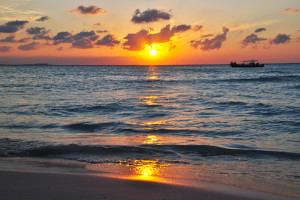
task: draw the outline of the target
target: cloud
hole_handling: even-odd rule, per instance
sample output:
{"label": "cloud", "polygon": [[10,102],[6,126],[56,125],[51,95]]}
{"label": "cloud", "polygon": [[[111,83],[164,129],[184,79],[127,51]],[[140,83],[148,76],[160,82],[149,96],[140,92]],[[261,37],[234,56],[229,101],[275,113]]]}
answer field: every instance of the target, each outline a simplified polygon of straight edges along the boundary
{"label": "cloud", "polygon": [[48,35],[44,33],[40,33],[42,34],[35,34],[35,36],[31,39],[36,40],[51,40],[51,37]]}
{"label": "cloud", "polygon": [[60,44],[63,43],[71,43],[72,41],[72,34],[68,32],[58,32],[60,33],[56,33],[58,34],[52,38],[54,41],[54,45]]}
{"label": "cloud", "polygon": [[17,40],[16,41],[15,36],[11,35],[12,36],[8,36],[4,39],[1,39],[0,42],[5,43],[16,43],[21,42],[19,43],[26,42],[31,38],[23,38],[19,40]]}
{"label": "cloud", "polygon": [[93,48],[94,46],[92,42],[91,41],[91,40],[84,38],[83,39],[77,40],[72,43],[72,47],[75,48],[84,49]]}
{"label": "cloud", "polygon": [[169,43],[170,47],[169,45],[169,51],[171,51],[177,46],[175,44],[171,43]]}
{"label": "cloud", "polygon": [[33,35],[35,36],[31,39],[38,40],[44,39],[49,40],[51,39],[49,35],[47,34],[51,31],[50,30],[46,30],[46,28],[44,27],[30,27],[32,28],[28,28],[26,31],[28,34]]}
{"label": "cloud", "polygon": [[183,32],[184,32],[191,29],[191,25],[187,25],[183,24],[181,25],[175,26],[172,28],[172,32],[176,33]]}
{"label": "cloud", "polygon": [[81,15],[92,15],[107,14],[108,12],[108,11],[94,5],[93,5],[86,7],[82,5],[81,5],[76,8],[70,11],[72,13],[80,12],[78,13]]}
{"label": "cloud", "polygon": [[12,47],[8,46],[0,46],[0,52],[10,52],[12,49]]}
{"label": "cloud", "polygon": [[280,22],[278,21],[280,20],[276,20],[272,19],[274,20],[267,20],[252,22],[247,23],[238,25],[239,24],[232,25],[229,27],[231,31],[237,31],[241,32],[241,31],[249,29],[257,26],[261,26],[263,27],[268,26],[272,24]]}
{"label": "cloud", "polygon": [[28,38],[23,38],[19,40],[18,41],[22,43],[24,42],[25,43],[29,41],[31,39],[27,37]]}
{"label": "cloud", "polygon": [[34,50],[35,50],[39,49],[40,45],[41,44],[37,42],[33,42],[31,43],[19,46],[18,45],[18,49],[25,51]]}
{"label": "cloud", "polygon": [[241,41],[242,46],[244,47],[249,46],[247,45],[251,43],[253,44],[258,43],[256,42],[267,40],[266,38],[260,38],[254,33],[251,34],[247,36],[246,37],[245,39]]}
{"label": "cloud", "polygon": [[123,48],[132,51],[138,51],[142,50],[148,45],[150,45],[154,43],[162,43],[169,42],[171,38],[176,34],[174,33],[184,32],[191,29],[191,25],[184,25],[174,26],[171,30],[170,25],[167,25],[167,26],[161,29],[160,32],[152,34],[148,30],[144,30],[144,29],[136,33],[130,34],[127,35],[124,39],[128,40],[123,44]]}
{"label": "cloud", "polygon": [[100,33],[107,33],[109,31],[105,30],[98,30],[95,32]]}
{"label": "cloud", "polygon": [[194,31],[200,31],[203,27],[203,25],[195,25],[193,28]]}
{"label": "cloud", "polygon": [[75,40],[86,39],[90,39],[88,40],[94,41],[98,39],[98,35],[96,35],[94,31],[82,31],[84,32],[80,32],[74,35],[73,38]]}
{"label": "cloud", "polygon": [[25,31],[29,34],[38,34],[43,33],[47,33],[51,30],[46,30],[46,28],[44,27],[32,27],[30,28],[29,28]]}
{"label": "cloud", "polygon": [[16,43],[19,41],[15,40],[15,36],[8,36],[4,39],[1,39],[0,42],[5,43]]}
{"label": "cloud", "polygon": [[17,21],[12,21],[5,23],[7,24],[1,25],[0,26],[0,33],[14,33],[23,28],[26,23],[28,23],[28,21],[21,21],[15,20]]}
{"label": "cloud", "polygon": [[212,35],[214,34],[207,34],[205,35],[200,36],[203,38],[210,37],[214,36]]}
{"label": "cloud", "polygon": [[28,4],[29,0],[7,0],[5,1],[0,1],[1,2],[0,5],[1,21],[7,21],[22,20],[35,19],[38,14],[40,17],[41,13],[39,11],[31,10],[27,10],[24,8],[28,8]]}
{"label": "cloud", "polygon": [[49,20],[49,17],[47,16],[43,16],[37,19],[36,20],[36,21],[40,21],[40,22],[44,21]]}
{"label": "cloud", "polygon": [[298,13],[300,10],[296,8],[288,8],[280,11],[282,12],[280,13]]}
{"label": "cloud", "polygon": [[121,42],[116,39],[115,38],[113,35],[109,34],[108,34],[105,36],[100,40],[99,40],[94,44],[99,45],[100,45],[112,47],[116,45],[121,44],[119,43]]}
{"label": "cloud", "polygon": [[150,34],[149,35],[149,31],[145,30],[140,30],[142,31],[136,32],[138,33],[128,34],[124,39],[128,40],[123,44],[123,48],[132,51],[139,51],[144,49],[145,48],[145,44],[150,43],[151,43],[148,38]]}
{"label": "cloud", "polygon": [[57,45],[63,43],[72,43],[72,47],[75,48],[85,49],[94,47],[94,41],[96,41],[97,40],[99,36],[94,33],[96,32],[92,31],[82,31],[84,32],[80,32],[74,35],[68,32],[61,32],[57,33],[57,35],[52,38],[54,41],[54,43],[52,44]]}
{"label": "cloud", "polygon": [[99,23],[95,23],[94,26],[101,26],[103,24]]}
{"label": "cloud", "polygon": [[142,12],[138,9],[137,9],[134,14],[131,20],[133,22],[138,24],[141,23],[145,23],[156,22],[162,20],[167,20],[171,19],[171,14],[167,12],[161,10],[153,9],[149,9],[143,12]]}
{"label": "cloud", "polygon": [[259,28],[255,30],[255,33],[257,33],[261,32],[266,31],[266,28]]}
{"label": "cloud", "polygon": [[216,35],[214,38],[210,39],[200,40],[196,41],[194,40],[190,41],[190,45],[195,48],[196,48],[197,50],[198,46],[202,46],[200,48],[205,51],[213,50],[216,49],[220,49],[222,47],[223,41],[224,43],[227,39],[227,34],[229,31],[229,29],[225,27],[223,27],[223,33],[221,34]]}
{"label": "cloud", "polygon": [[282,34],[278,34],[275,38],[270,41],[270,44],[282,44],[287,43],[291,40],[290,35]]}

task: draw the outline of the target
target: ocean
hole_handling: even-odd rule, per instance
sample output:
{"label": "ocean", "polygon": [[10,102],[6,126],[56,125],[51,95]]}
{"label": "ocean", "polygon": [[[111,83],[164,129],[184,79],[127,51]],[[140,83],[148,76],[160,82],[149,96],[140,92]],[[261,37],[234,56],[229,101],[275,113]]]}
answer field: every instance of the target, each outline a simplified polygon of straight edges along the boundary
{"label": "ocean", "polygon": [[300,198],[300,64],[268,64],[263,68],[232,68],[228,65],[170,66],[4,66],[0,66],[0,168],[16,169],[28,166],[33,170],[42,166],[48,170],[61,169],[71,172],[81,169],[85,172],[98,173],[114,177],[198,185],[207,182],[230,185],[238,188],[266,192]]}

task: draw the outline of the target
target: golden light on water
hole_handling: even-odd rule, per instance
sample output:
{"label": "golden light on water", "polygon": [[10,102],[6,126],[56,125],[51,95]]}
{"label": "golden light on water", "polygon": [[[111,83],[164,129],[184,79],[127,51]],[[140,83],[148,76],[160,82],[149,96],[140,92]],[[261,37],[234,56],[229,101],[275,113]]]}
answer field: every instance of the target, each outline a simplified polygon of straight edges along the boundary
{"label": "golden light on water", "polygon": [[[154,81],[159,80],[158,74],[159,75],[158,71],[157,66],[150,66],[148,67],[149,75],[147,78],[148,81]],[[156,55],[157,53],[158,52],[154,49],[155,50],[148,50],[150,55],[152,54]]]}
{"label": "golden light on water", "polygon": [[166,124],[166,121],[168,120],[159,120],[155,121],[150,121],[139,124],[142,126],[146,126],[159,125]]}
{"label": "golden light on water", "polygon": [[168,167],[168,164],[162,163],[164,164],[161,164],[157,161],[159,160],[133,160],[132,162],[127,164],[132,174],[131,177],[132,179],[141,180],[156,181],[161,178],[162,175],[164,171],[164,168]]}
{"label": "golden light on water", "polygon": [[159,168],[156,166],[156,162],[154,161],[153,161],[135,160],[134,163],[132,170],[134,171],[136,175],[140,176],[147,177],[157,174],[161,173],[160,172]]}
{"label": "golden light on water", "polygon": [[103,164],[92,164],[85,167],[89,170],[102,172],[104,171],[109,173],[100,175],[105,176],[121,178],[134,180],[149,181],[169,183],[173,183],[174,182],[168,178],[176,176],[175,175],[169,176],[171,164],[166,163],[157,159],[147,160],[139,159],[133,160],[130,159],[126,160],[121,160],[115,163]]}
{"label": "golden light on water", "polygon": [[157,101],[158,97],[156,96],[148,96],[144,97],[140,97],[140,103],[145,104],[149,106],[157,105],[156,99]]}
{"label": "golden light on water", "polygon": [[149,80],[158,80],[158,76],[154,75],[150,77]]}
{"label": "golden light on water", "polygon": [[143,144],[157,144],[161,143],[161,139],[160,141],[159,136],[153,135],[148,135],[147,137],[143,142]]}

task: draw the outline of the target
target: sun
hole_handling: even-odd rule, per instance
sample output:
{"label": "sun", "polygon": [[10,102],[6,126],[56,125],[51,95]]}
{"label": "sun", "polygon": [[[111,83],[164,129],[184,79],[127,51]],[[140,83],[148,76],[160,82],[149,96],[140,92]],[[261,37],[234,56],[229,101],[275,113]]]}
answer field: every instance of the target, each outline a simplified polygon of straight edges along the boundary
{"label": "sun", "polygon": [[149,53],[152,57],[153,56],[157,55],[157,50],[153,49],[149,51]]}

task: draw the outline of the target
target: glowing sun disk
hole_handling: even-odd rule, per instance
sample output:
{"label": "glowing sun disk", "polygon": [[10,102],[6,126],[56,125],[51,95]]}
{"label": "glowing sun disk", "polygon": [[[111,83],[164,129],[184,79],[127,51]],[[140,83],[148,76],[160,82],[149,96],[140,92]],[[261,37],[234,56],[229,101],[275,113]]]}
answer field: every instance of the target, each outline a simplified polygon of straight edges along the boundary
{"label": "glowing sun disk", "polygon": [[154,49],[153,49],[149,51],[149,53],[152,57],[153,56],[157,55],[157,51]]}

